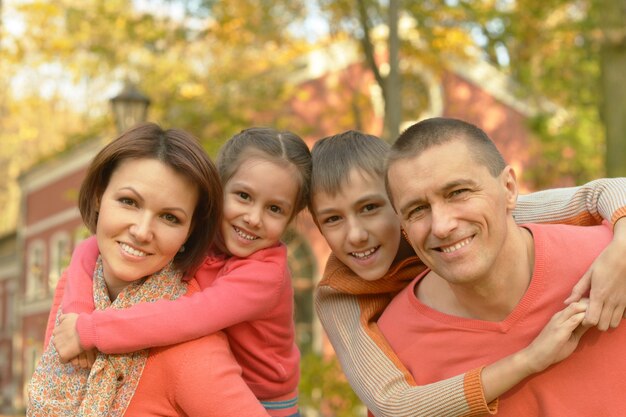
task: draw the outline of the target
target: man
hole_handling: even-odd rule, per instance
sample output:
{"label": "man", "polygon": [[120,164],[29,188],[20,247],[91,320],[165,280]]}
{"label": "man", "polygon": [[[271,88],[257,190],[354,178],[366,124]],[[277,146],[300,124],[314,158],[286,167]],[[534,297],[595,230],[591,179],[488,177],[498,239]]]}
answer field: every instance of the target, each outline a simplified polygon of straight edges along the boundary
{"label": "man", "polygon": [[[610,241],[612,236],[610,229],[604,226],[588,227],[532,225],[517,226],[512,215],[518,192],[514,169],[506,165],[495,146],[482,130],[470,124],[454,119],[436,118],[417,123],[405,131],[392,147],[388,160],[387,189],[402,226],[418,256],[430,269],[421,274],[404,290],[397,295],[382,315],[378,323],[382,332],[418,384],[426,384],[448,378],[473,367],[493,362],[520,350],[536,338],[549,320],[562,309],[573,285]],[[626,370],[626,359],[621,353],[626,345],[626,328],[622,326],[605,333],[592,328],[582,338],[577,349],[568,359],[531,376],[500,398],[498,416],[626,416],[626,381],[623,375]],[[570,348],[574,347],[583,331],[579,328],[571,333]],[[538,369],[529,369],[529,376]]]}

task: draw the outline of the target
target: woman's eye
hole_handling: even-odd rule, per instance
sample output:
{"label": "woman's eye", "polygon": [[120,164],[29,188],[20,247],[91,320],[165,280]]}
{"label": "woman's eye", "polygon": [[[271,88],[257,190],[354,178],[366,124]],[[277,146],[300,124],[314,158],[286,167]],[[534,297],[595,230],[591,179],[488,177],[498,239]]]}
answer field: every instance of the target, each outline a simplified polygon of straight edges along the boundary
{"label": "woman's eye", "polygon": [[134,206],[136,205],[135,201],[133,199],[125,197],[122,197],[118,199],[119,202],[125,205]]}
{"label": "woman's eye", "polygon": [[164,214],[162,217],[167,221],[171,223],[179,223],[179,219],[175,215],[169,214]]}

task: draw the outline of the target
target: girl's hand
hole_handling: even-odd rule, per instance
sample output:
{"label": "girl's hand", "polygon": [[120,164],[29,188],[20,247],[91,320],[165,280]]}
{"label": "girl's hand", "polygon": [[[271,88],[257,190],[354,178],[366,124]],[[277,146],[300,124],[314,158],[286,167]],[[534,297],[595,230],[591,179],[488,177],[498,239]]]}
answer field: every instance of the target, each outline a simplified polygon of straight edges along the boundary
{"label": "girl's hand", "polygon": [[77,356],[69,361],[76,367],[83,368],[91,368],[96,360],[97,354],[97,349],[91,349],[93,350],[83,351]]}
{"label": "girl's hand", "polygon": [[600,254],[580,280],[574,287],[571,294],[565,302],[567,304],[580,300],[584,295],[589,294],[590,303],[583,325],[588,326],[596,326],[599,330],[604,331],[611,327],[617,327],[625,315],[626,304],[626,221],[623,217],[615,223],[613,239]]}
{"label": "girl's hand", "polygon": [[589,302],[586,298],[580,301],[572,303],[562,310],[554,314],[550,320],[541,332],[528,347],[521,351],[522,359],[526,364],[529,375],[542,371],[551,365],[560,362],[569,356],[577,347],[581,337],[590,328],[582,325]]}
{"label": "girl's hand", "polygon": [[76,329],[76,324],[79,314],[71,313],[61,315],[59,325],[54,329],[52,339],[55,348],[59,354],[62,363],[66,363],[80,354],[85,350],[80,346],[80,341],[78,333]]}

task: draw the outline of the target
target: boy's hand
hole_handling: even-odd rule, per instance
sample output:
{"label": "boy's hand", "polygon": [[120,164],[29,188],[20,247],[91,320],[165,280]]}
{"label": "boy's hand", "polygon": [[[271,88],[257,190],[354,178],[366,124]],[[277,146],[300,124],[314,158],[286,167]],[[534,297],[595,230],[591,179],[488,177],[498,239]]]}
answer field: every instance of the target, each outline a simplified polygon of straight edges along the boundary
{"label": "boy's hand", "polygon": [[618,326],[624,316],[626,308],[626,221],[623,217],[615,223],[613,239],[600,254],[580,280],[574,287],[571,294],[566,300],[566,304],[574,302],[589,294],[590,304],[583,322],[584,326],[595,326],[602,331],[606,330],[610,327],[614,328]]}
{"label": "boy's hand", "polygon": [[585,327],[581,325],[589,304],[587,298],[583,300],[569,304],[566,308],[554,314],[553,316],[540,333],[527,348],[522,352],[526,354],[526,361],[530,375],[531,374],[542,371],[551,365],[559,362],[568,357],[577,347],[581,337],[589,327]]}
{"label": "boy's hand", "polygon": [[71,313],[61,315],[59,325],[54,330],[52,340],[55,348],[59,354],[62,363],[66,363],[80,354],[85,350],[80,346],[80,341],[78,333],[76,329],[76,324],[79,314]]}

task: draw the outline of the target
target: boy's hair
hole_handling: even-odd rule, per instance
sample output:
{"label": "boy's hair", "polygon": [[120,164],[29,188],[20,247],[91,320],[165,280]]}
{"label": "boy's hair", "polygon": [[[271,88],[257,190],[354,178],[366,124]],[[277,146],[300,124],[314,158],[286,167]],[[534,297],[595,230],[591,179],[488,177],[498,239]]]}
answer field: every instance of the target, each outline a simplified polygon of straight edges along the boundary
{"label": "boy's hair", "polygon": [[311,156],[309,148],[300,137],[290,131],[278,131],[272,128],[260,127],[253,127],[242,131],[228,140],[220,150],[217,160],[217,166],[223,186],[227,183],[246,159],[254,157],[268,160],[279,165],[294,166],[298,174],[299,187],[292,218],[299,212],[306,207],[309,199],[311,170]]}
{"label": "boy's hair", "polygon": [[[189,133],[179,129],[164,130],[154,123],[145,123],[129,129],[104,147],[95,157],[89,167],[85,178],[82,183],[79,194],[79,209],[85,224],[93,234],[96,230],[100,202],[113,173],[122,162],[129,159],[152,159],[160,161],[190,181],[198,189],[198,200],[193,214],[189,236],[185,243],[185,250],[176,254],[173,260],[174,266],[184,273],[193,273],[202,263],[218,229],[222,214],[223,194],[217,169],[195,137]],[[137,175],[151,175],[138,172]]]}
{"label": "boy's hair", "polygon": [[493,177],[497,177],[506,166],[505,160],[493,142],[483,130],[472,124],[458,119],[438,117],[423,120],[407,128],[398,138],[391,148],[387,160],[386,169],[395,162],[402,159],[412,158],[434,146],[441,145],[454,140],[461,140],[466,143],[475,162],[480,165],[485,166]]}
{"label": "boy's hair", "polygon": [[312,149],[313,170],[311,180],[311,194],[323,192],[332,195],[336,195],[348,181],[351,170],[356,168],[375,178],[384,178],[385,159],[390,146],[378,137],[353,130],[349,130],[339,134],[321,139],[316,142]]}

